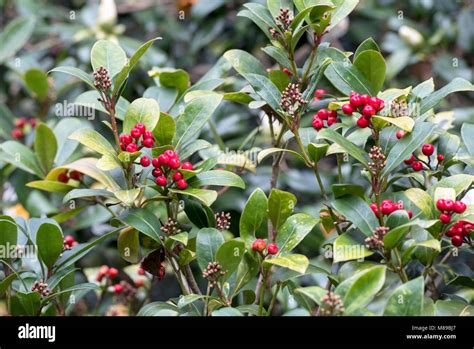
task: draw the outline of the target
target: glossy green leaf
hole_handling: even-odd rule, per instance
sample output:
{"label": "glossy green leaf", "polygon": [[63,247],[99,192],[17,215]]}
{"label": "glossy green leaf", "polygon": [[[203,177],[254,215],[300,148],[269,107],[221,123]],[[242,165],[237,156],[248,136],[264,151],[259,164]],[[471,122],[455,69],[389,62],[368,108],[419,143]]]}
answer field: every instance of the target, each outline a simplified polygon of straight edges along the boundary
{"label": "glossy green leaf", "polygon": [[468,81],[464,79],[458,77],[455,78],[449,83],[443,87],[422,100],[420,108],[420,114],[423,114],[436,106],[448,95],[455,92],[466,91],[474,91],[474,85]]}
{"label": "glossy green leaf", "polygon": [[328,291],[321,287],[317,286],[307,286],[309,287],[304,287],[298,288],[293,291],[296,293],[298,293],[309,299],[319,305],[321,302],[322,298],[328,294]]}
{"label": "glossy green leaf", "polygon": [[395,289],[389,298],[385,306],[384,312],[384,316],[421,316],[423,311],[424,282],[424,278],[421,276],[401,285]]}
{"label": "glossy green leaf", "polygon": [[265,76],[257,74],[251,73],[246,73],[241,75],[247,80],[254,90],[272,109],[276,111],[280,108],[279,104],[281,99],[281,93],[279,90],[271,80]]}
{"label": "glossy green leaf", "polygon": [[297,199],[292,193],[283,191],[278,189],[274,188],[270,193],[268,200],[268,207],[269,217],[271,221],[274,230],[278,230],[281,226],[293,212],[296,205]]}
{"label": "glossy green leaf", "polygon": [[376,94],[377,91],[372,86],[369,80],[354,66],[346,63],[338,62],[332,62],[325,71],[325,76],[335,88],[346,95],[350,95],[351,90],[362,94],[365,93],[372,96]]}
{"label": "glossy green leaf", "polygon": [[207,267],[208,263],[216,260],[216,254],[219,248],[224,242],[223,236],[221,232],[214,228],[203,228],[198,231],[196,241],[196,254],[199,267],[204,271]]}
{"label": "glossy green leaf", "polygon": [[170,192],[182,195],[190,196],[195,198],[202,202],[203,203],[208,206],[211,206],[213,202],[217,199],[217,192],[213,190],[202,189],[194,188],[187,188],[186,190],[170,189]]}
{"label": "glossy green leaf", "polygon": [[240,74],[245,74],[250,73],[265,76],[267,75],[266,71],[264,67],[260,61],[250,54],[242,50],[234,49],[228,51],[224,53],[224,58],[227,59],[234,69]]}
{"label": "glossy green leaf", "polygon": [[82,70],[72,66],[59,66],[61,67],[56,67],[50,70],[49,73],[55,72],[59,72],[67,74],[75,77],[78,78],[84,82],[92,88],[95,89],[94,82],[93,77],[92,79],[92,74],[89,74],[83,71]]}
{"label": "glossy green leaf", "polygon": [[153,131],[153,134],[155,138],[157,146],[162,146],[171,144],[176,131],[176,124],[174,119],[168,114],[164,113],[160,113],[160,116],[155,128]]}
{"label": "glossy green leaf", "polygon": [[34,143],[35,153],[40,165],[44,172],[49,172],[53,166],[54,160],[56,156],[58,146],[57,141],[55,135],[51,129],[46,125],[42,123],[37,125],[35,133],[35,141]]}
{"label": "glossy green leaf", "polygon": [[219,262],[222,267],[222,270],[225,271],[225,275],[221,276],[219,280],[223,283],[230,278],[237,269],[244,255],[245,251],[245,243],[242,241],[230,240],[223,243],[219,248],[216,253],[215,261]]}
{"label": "glossy green leaf", "polygon": [[132,227],[156,241],[160,243],[160,230],[161,224],[157,216],[150,210],[146,208],[139,208],[135,209],[130,209],[121,216],[116,219]]}
{"label": "glossy green leaf", "polygon": [[378,222],[376,217],[373,213],[369,206],[364,200],[359,197],[353,196],[349,196],[334,200],[333,207],[341,214],[346,217],[346,219],[350,221],[358,228],[367,236],[372,236],[375,229],[378,225]]}
{"label": "glossy green leaf", "polygon": [[379,51],[371,50],[364,50],[358,54],[355,58],[353,63],[356,68],[370,81],[371,85],[376,92],[379,92],[382,88],[385,78],[386,70],[386,66],[385,61],[383,57]]}
{"label": "glossy green leaf", "polygon": [[1,152],[0,153],[0,160],[7,162],[27,172],[38,176],[39,177],[43,177],[44,173],[34,153],[29,148],[22,144],[16,141],[6,141],[0,145]]}
{"label": "glossy green leaf", "polygon": [[264,259],[264,266],[269,267],[272,265],[274,265],[292,270],[302,274],[305,272],[309,265],[309,261],[307,257],[303,255],[299,254],[290,254],[292,255],[287,255],[269,259]]}
{"label": "glossy green leaf", "polygon": [[138,98],[132,102],[129,106],[125,115],[124,122],[123,132],[128,134],[132,130],[137,123],[141,123],[145,126],[148,131],[153,131],[159,121],[160,115],[160,109],[158,104],[155,99],[143,98]]}
{"label": "glossy green leaf", "polygon": [[191,179],[189,180],[189,184],[196,187],[209,186],[216,186],[237,187],[245,190],[245,184],[241,177],[236,174],[235,173],[223,170],[212,170],[199,173]]}
{"label": "glossy green leaf", "polygon": [[423,190],[418,188],[410,188],[404,192],[405,196],[419,208],[425,216],[427,218],[432,218],[433,216],[432,210],[433,206],[433,201],[432,197]]}
{"label": "glossy green leaf", "polygon": [[[280,256],[290,253],[311,231],[314,227],[320,220],[304,213],[297,213],[286,220],[280,228],[277,233],[276,238],[276,244],[278,245],[279,249],[278,255]],[[270,199],[269,201],[269,208],[270,206]]]}
{"label": "glossy green leaf", "polygon": [[34,30],[35,20],[33,16],[27,17],[21,16],[14,19],[5,26],[0,34],[0,41],[3,45],[0,45],[0,63],[5,62],[9,58],[14,56],[26,43],[29,39]]}
{"label": "glossy green leaf", "polygon": [[26,85],[31,92],[37,97],[39,101],[43,102],[47,98],[49,90],[49,86],[47,73],[41,69],[33,68],[26,71],[23,77]]}
{"label": "glossy green leaf", "polygon": [[[0,219],[0,245],[1,249],[5,252],[10,251],[16,246],[18,237],[18,231],[16,223],[9,220]],[[10,259],[5,256],[0,256],[0,260],[5,258],[6,259]]]}
{"label": "glossy green leaf", "polygon": [[357,231],[349,231],[339,236],[335,239],[333,243],[333,247],[332,256],[335,263],[344,261],[355,260],[361,260],[373,254],[373,252],[365,246],[365,235]]}
{"label": "glossy green leaf", "polygon": [[362,150],[353,143],[335,131],[331,129],[326,128],[318,131],[318,139],[325,139],[337,144],[341,147],[352,157],[361,163],[366,167],[368,167],[368,161],[366,156]]}
{"label": "glossy green leaf", "polygon": [[181,69],[170,69],[166,68],[159,71],[158,75],[161,86],[170,88],[174,88],[178,90],[178,96],[187,90],[190,84],[189,74],[185,71]]}
{"label": "glossy green leaf", "polygon": [[303,160],[303,157],[297,152],[289,149],[279,148],[269,148],[263,150],[259,152],[257,158],[257,162],[260,163],[267,157],[272,154],[279,152],[284,152],[292,154],[292,155],[301,160]]}
{"label": "glossy green leaf", "polygon": [[354,61],[359,55],[359,54],[367,50],[372,50],[378,52],[380,52],[380,49],[378,45],[374,40],[372,37],[369,37],[360,44],[357,48],[354,54]]}
{"label": "glossy green leaf", "polygon": [[415,122],[411,117],[397,117],[397,118],[374,115],[373,118],[376,120],[381,120],[396,126],[399,128],[408,132],[412,132]]}
{"label": "glossy green leaf", "polygon": [[43,223],[39,228],[37,232],[36,239],[36,243],[38,248],[38,252],[41,259],[44,263],[49,269],[52,267],[63,251],[63,235],[61,229],[56,225],[49,223]]}
{"label": "glossy green leaf", "polygon": [[106,68],[108,72],[111,79],[113,79],[122,69],[127,63],[127,59],[126,55],[124,51],[120,46],[113,42],[108,40],[98,40],[93,46],[91,50],[91,64],[94,71],[95,71],[100,67]]}
{"label": "glossy green leaf", "polygon": [[248,248],[253,242],[255,238],[255,232],[257,231],[264,221],[266,221],[268,217],[268,200],[265,194],[261,189],[257,188],[249,197],[245,206],[242,212],[240,220],[240,236],[245,242]]}
{"label": "glossy green leaf", "polygon": [[117,247],[118,251],[123,259],[131,263],[138,263],[140,260],[140,249],[139,234],[137,230],[133,229],[124,229],[120,234],[117,241]]}
{"label": "glossy green leaf", "polygon": [[48,192],[68,192],[73,189],[75,189],[75,186],[74,186],[57,181],[45,180],[40,180],[38,181],[33,181],[26,184],[27,187],[38,189]]}
{"label": "glossy green leaf", "polygon": [[71,136],[70,134],[69,139],[78,141],[78,142],[102,155],[111,155],[116,156],[116,152],[113,147],[108,141],[108,140],[99,133],[93,129],[87,128],[82,128],[75,131]]}
{"label": "glossy green leaf", "polygon": [[[104,113],[109,114],[105,109],[101,102],[99,102],[100,96],[97,91],[87,91],[77,96],[73,104],[77,105],[82,106],[86,108],[96,110]],[[120,97],[117,102],[115,108],[115,115],[117,119],[122,120],[124,119],[127,110],[130,104],[127,100],[122,97]]]}

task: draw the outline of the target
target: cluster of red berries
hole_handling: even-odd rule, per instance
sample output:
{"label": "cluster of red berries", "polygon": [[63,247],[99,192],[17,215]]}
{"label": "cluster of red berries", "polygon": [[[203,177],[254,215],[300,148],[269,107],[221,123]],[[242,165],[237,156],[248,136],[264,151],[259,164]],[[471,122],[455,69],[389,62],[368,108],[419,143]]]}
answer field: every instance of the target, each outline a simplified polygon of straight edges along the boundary
{"label": "cluster of red berries", "polygon": [[337,112],[334,110],[331,111],[326,109],[321,109],[313,116],[312,121],[312,125],[315,129],[319,131],[321,129],[325,127],[324,121],[326,121],[327,127],[328,127],[337,122]]}
{"label": "cluster of red berries", "polygon": [[342,112],[347,115],[352,115],[356,111],[360,113],[361,115],[357,121],[357,125],[362,128],[365,128],[371,125],[371,118],[375,113],[384,109],[384,101],[376,97],[372,97],[366,94],[361,95],[355,92],[351,92],[349,99],[349,103],[343,104],[341,108]]}
{"label": "cluster of red berries", "polygon": [[326,90],[322,89],[316,89],[314,93],[314,99],[313,97],[314,102],[317,102],[324,98],[322,97],[328,93]]}
{"label": "cluster of red berries", "polygon": [[467,207],[466,204],[461,201],[454,201],[450,199],[439,199],[436,204],[437,208],[442,212],[439,217],[440,221],[444,224],[446,224],[450,223],[452,216],[453,213],[461,214],[465,211]]}
{"label": "cluster of red berries", "polygon": [[154,137],[151,131],[146,131],[146,126],[141,123],[137,123],[134,128],[130,132],[130,134],[122,134],[119,139],[120,141],[120,146],[121,150],[131,153],[135,152],[139,150],[144,147],[147,148],[152,148],[155,142]]}
{"label": "cluster of red berries", "polygon": [[66,235],[63,241],[63,249],[65,250],[69,250],[74,246],[78,244],[78,243],[74,238],[74,237],[70,235]]}
{"label": "cluster of red berries", "polygon": [[152,174],[156,179],[156,184],[162,187],[170,187],[175,183],[177,188],[183,190],[187,188],[188,184],[184,177],[182,172],[178,171],[179,169],[186,170],[193,170],[193,165],[189,162],[185,162],[181,164],[180,159],[177,153],[171,150],[166,150],[164,153],[151,160],[145,156],[140,159],[140,164],[144,167],[148,167],[151,163],[154,167]]}
{"label": "cluster of red berries", "polygon": [[253,242],[252,246],[252,250],[261,254],[263,254],[266,248],[267,250],[268,255],[274,255],[278,253],[278,246],[274,243],[270,243],[267,248],[267,246],[266,242],[262,239],[257,239]]}
{"label": "cluster of red berries", "polygon": [[67,171],[63,172],[58,175],[58,181],[64,183],[68,183],[69,179],[77,180],[78,181],[82,179],[83,173],[73,170],[71,171]]}
{"label": "cluster of red berries", "polygon": [[25,128],[28,124],[32,127],[30,128],[35,128],[37,124],[37,119],[35,118],[28,119],[25,117],[21,117],[15,121],[15,126],[11,132],[11,136],[15,139],[19,139],[23,137],[25,133]]}
{"label": "cluster of red berries", "polygon": [[119,274],[119,273],[118,269],[111,267],[106,266],[108,265],[102,265],[97,273],[96,278],[97,281],[100,282],[105,278],[107,277],[108,278],[111,280],[116,279]]}
{"label": "cluster of red berries", "polygon": [[[383,216],[384,215],[389,215],[394,212],[399,210],[403,210],[404,206],[403,202],[394,202],[391,200],[387,199],[382,201],[380,206],[380,210]],[[369,206],[377,217],[379,216],[379,210],[376,203],[373,203]],[[407,213],[410,219],[412,218],[413,214],[414,213],[410,210],[406,210]]]}
{"label": "cluster of red berries", "polygon": [[453,245],[457,247],[461,246],[471,231],[474,230],[474,224],[470,222],[462,220],[458,220],[446,233],[446,236],[451,237],[451,241]]}
{"label": "cluster of red berries", "polygon": [[[404,161],[405,164],[412,167],[413,170],[417,172],[423,170],[423,166],[424,164],[427,169],[431,169],[429,167],[429,163],[425,164],[413,154],[412,154],[410,158]],[[433,155],[435,149],[433,145],[431,144],[424,144],[421,149],[422,153],[429,158]],[[442,154],[438,154],[437,159],[439,163],[443,161],[444,161],[444,155]]]}

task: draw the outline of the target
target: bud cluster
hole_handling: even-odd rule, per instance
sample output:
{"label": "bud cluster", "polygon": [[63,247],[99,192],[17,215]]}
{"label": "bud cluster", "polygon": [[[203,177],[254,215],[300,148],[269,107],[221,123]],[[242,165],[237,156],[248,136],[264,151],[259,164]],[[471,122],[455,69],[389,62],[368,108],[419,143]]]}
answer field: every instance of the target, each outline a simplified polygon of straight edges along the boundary
{"label": "bud cluster", "polygon": [[181,229],[179,229],[178,223],[174,220],[172,218],[168,218],[167,222],[161,226],[160,230],[167,235],[170,235],[168,236],[179,234],[181,231]]}
{"label": "bud cluster", "polygon": [[389,229],[390,228],[386,227],[382,226],[383,227],[377,227],[374,232],[374,235],[365,239],[366,247],[372,250],[379,250],[383,248],[384,246],[383,237],[388,233]]}
{"label": "bud cluster", "polygon": [[216,229],[221,231],[229,229],[231,225],[230,223],[231,217],[230,213],[222,212],[218,213],[215,213],[216,227]]}
{"label": "bud cluster", "polygon": [[344,306],[340,297],[340,296],[331,291],[329,291],[327,295],[323,296],[321,300],[320,311],[320,315],[322,316],[341,315],[345,310]]}
{"label": "bud cluster", "polygon": [[280,105],[281,109],[287,113],[291,116],[294,116],[298,109],[302,106],[307,104],[307,101],[302,98],[302,95],[299,89],[299,84],[295,83],[290,83],[285,89],[282,94],[282,99],[281,97]]}
{"label": "bud cluster", "polygon": [[31,290],[34,292],[38,292],[42,297],[46,297],[50,294],[51,290],[49,289],[48,288],[48,284],[43,281],[43,279],[42,278],[39,282],[37,281],[34,282]]}
{"label": "bud cluster", "polygon": [[217,262],[209,262],[205,270],[203,271],[202,276],[207,280],[208,280],[210,288],[211,287],[215,287],[217,284],[218,279],[222,276],[226,274],[226,273],[227,272],[222,270],[222,266]]}
{"label": "bud cluster", "polygon": [[[291,12],[289,8],[280,8],[279,13],[279,14],[275,19],[276,26],[277,26],[280,31],[286,34],[287,33],[291,33],[291,31],[290,26],[293,21],[293,17]],[[274,39],[279,39],[280,37],[280,33],[274,28],[270,28],[269,31],[271,35]]]}
{"label": "bud cluster", "polygon": [[94,86],[99,90],[106,92],[109,90],[112,84],[108,71],[106,68],[101,66],[93,73],[94,82]]}
{"label": "bud cluster", "polygon": [[385,167],[386,163],[386,158],[382,151],[381,147],[377,146],[373,146],[370,150],[369,154],[369,158],[372,160],[369,164],[369,167],[372,173],[374,174],[378,173]]}

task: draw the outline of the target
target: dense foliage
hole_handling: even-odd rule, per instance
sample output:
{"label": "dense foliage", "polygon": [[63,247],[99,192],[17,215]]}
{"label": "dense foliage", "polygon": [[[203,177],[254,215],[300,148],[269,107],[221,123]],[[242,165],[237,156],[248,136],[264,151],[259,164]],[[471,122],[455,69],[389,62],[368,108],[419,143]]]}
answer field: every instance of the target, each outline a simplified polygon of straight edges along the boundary
{"label": "dense foliage", "polygon": [[[29,101],[35,103],[30,117],[17,116],[6,104],[1,107],[0,179],[3,185],[0,224],[1,295],[6,315],[178,315],[182,316],[301,315],[331,316],[348,315],[472,315],[474,212],[472,199],[474,158],[474,119],[469,110],[436,112],[448,96],[457,92],[471,102],[474,86],[462,76],[453,78],[443,69],[438,71],[446,84],[437,90],[431,77],[419,83],[413,76],[398,76],[407,66],[419,64],[444,37],[424,43],[422,35],[406,23],[399,36],[384,39],[383,51],[372,37],[364,38],[349,52],[331,45],[327,39],[340,37],[358,0],[270,0],[229,5],[228,11],[238,10],[240,37],[225,27],[225,17],[206,20],[206,15],[222,8],[201,6],[201,13],[188,26],[195,39],[172,40],[174,24],[144,44],[123,35],[123,28],[105,14],[115,9],[114,1],[102,1],[102,16],[93,31],[85,20],[74,28],[59,22],[61,45],[72,45],[71,57],[61,51],[46,68],[35,65],[35,56],[20,61],[21,72],[15,68],[14,56],[32,34],[35,21],[27,16],[11,21],[1,34],[8,51],[0,50],[5,82],[18,72]],[[215,64],[196,79],[184,69],[170,67],[184,56],[181,68],[194,67],[202,57],[198,54],[217,37],[223,38],[214,50]],[[147,21],[147,11],[133,18],[140,25]],[[263,56],[246,41],[255,39]],[[466,53],[473,49],[459,38]],[[90,52],[90,61],[84,65],[84,52]],[[391,52],[387,63],[382,52]],[[186,7],[177,14],[186,16]]]}

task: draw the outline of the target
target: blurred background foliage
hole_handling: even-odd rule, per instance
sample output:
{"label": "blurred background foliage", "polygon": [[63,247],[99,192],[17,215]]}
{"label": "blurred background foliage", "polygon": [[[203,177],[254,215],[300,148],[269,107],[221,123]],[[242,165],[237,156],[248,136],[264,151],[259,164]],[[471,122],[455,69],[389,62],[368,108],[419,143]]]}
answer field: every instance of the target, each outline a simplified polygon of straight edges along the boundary
{"label": "blurred background foliage", "polygon": [[[258,57],[270,68],[272,63],[261,49],[267,42],[265,35],[247,19],[236,15],[246,1],[202,0],[88,0],[0,0],[2,33],[0,37],[0,142],[11,138],[10,133],[15,118],[23,116],[56,123],[57,119],[54,110],[56,103],[71,101],[88,88],[76,80],[72,81],[64,74],[45,75],[54,66],[73,65],[91,73],[89,63],[90,49],[96,40],[105,38],[117,41],[130,56],[142,43],[158,35],[163,39],[154,44],[140,62],[140,67],[131,74],[124,95],[129,101],[151,92],[148,88],[154,85],[153,79],[147,72],[154,68],[172,67],[187,70],[193,84],[206,74],[224,77],[229,91],[237,91],[245,84],[237,78],[228,76],[228,69],[220,58],[228,49],[243,49]],[[371,36],[379,43],[387,60],[388,70],[384,88],[414,86],[433,76],[437,90],[457,76],[472,81],[474,60],[474,0],[362,0],[354,12],[324,38],[332,46],[352,52],[364,40]],[[3,185],[1,209],[6,213],[27,217],[52,216],[65,208],[59,195],[39,192],[25,187],[30,175],[1,163],[0,180]],[[269,141],[257,112],[240,105],[228,102],[219,109],[213,120],[220,138],[231,149],[265,146]],[[319,191],[310,172],[285,162],[278,187],[294,192],[298,199],[298,210],[315,214],[321,208]],[[271,169],[268,163],[258,167],[257,174],[245,174],[246,193],[231,188],[215,203],[215,212],[225,210],[232,212],[232,232],[237,233],[239,215],[248,195],[256,187],[268,190]],[[85,240],[108,229],[109,212],[96,207],[85,210],[78,216],[65,222],[65,231],[76,235],[79,240]],[[450,112],[444,115],[456,131],[462,122],[474,119],[473,94],[453,94],[440,107]],[[80,262],[85,266],[95,266],[105,263],[116,265],[124,265],[112,241],[108,246],[96,250]],[[313,257],[328,236],[317,228],[302,245],[303,253]],[[323,181],[329,185],[336,178],[335,162],[330,159],[322,163]],[[311,48],[303,39],[295,56],[303,61]],[[362,184],[348,164],[341,170],[352,182]],[[31,79],[44,80],[43,88],[31,88]],[[214,144],[218,142],[208,129],[204,137]],[[93,126],[106,132],[105,126],[94,120]],[[30,146],[34,137],[26,134],[25,143]],[[17,26],[14,37],[7,32]],[[170,295],[160,294],[158,298],[165,299]],[[35,70],[32,77],[25,73]],[[324,83],[318,88],[328,88]]]}

